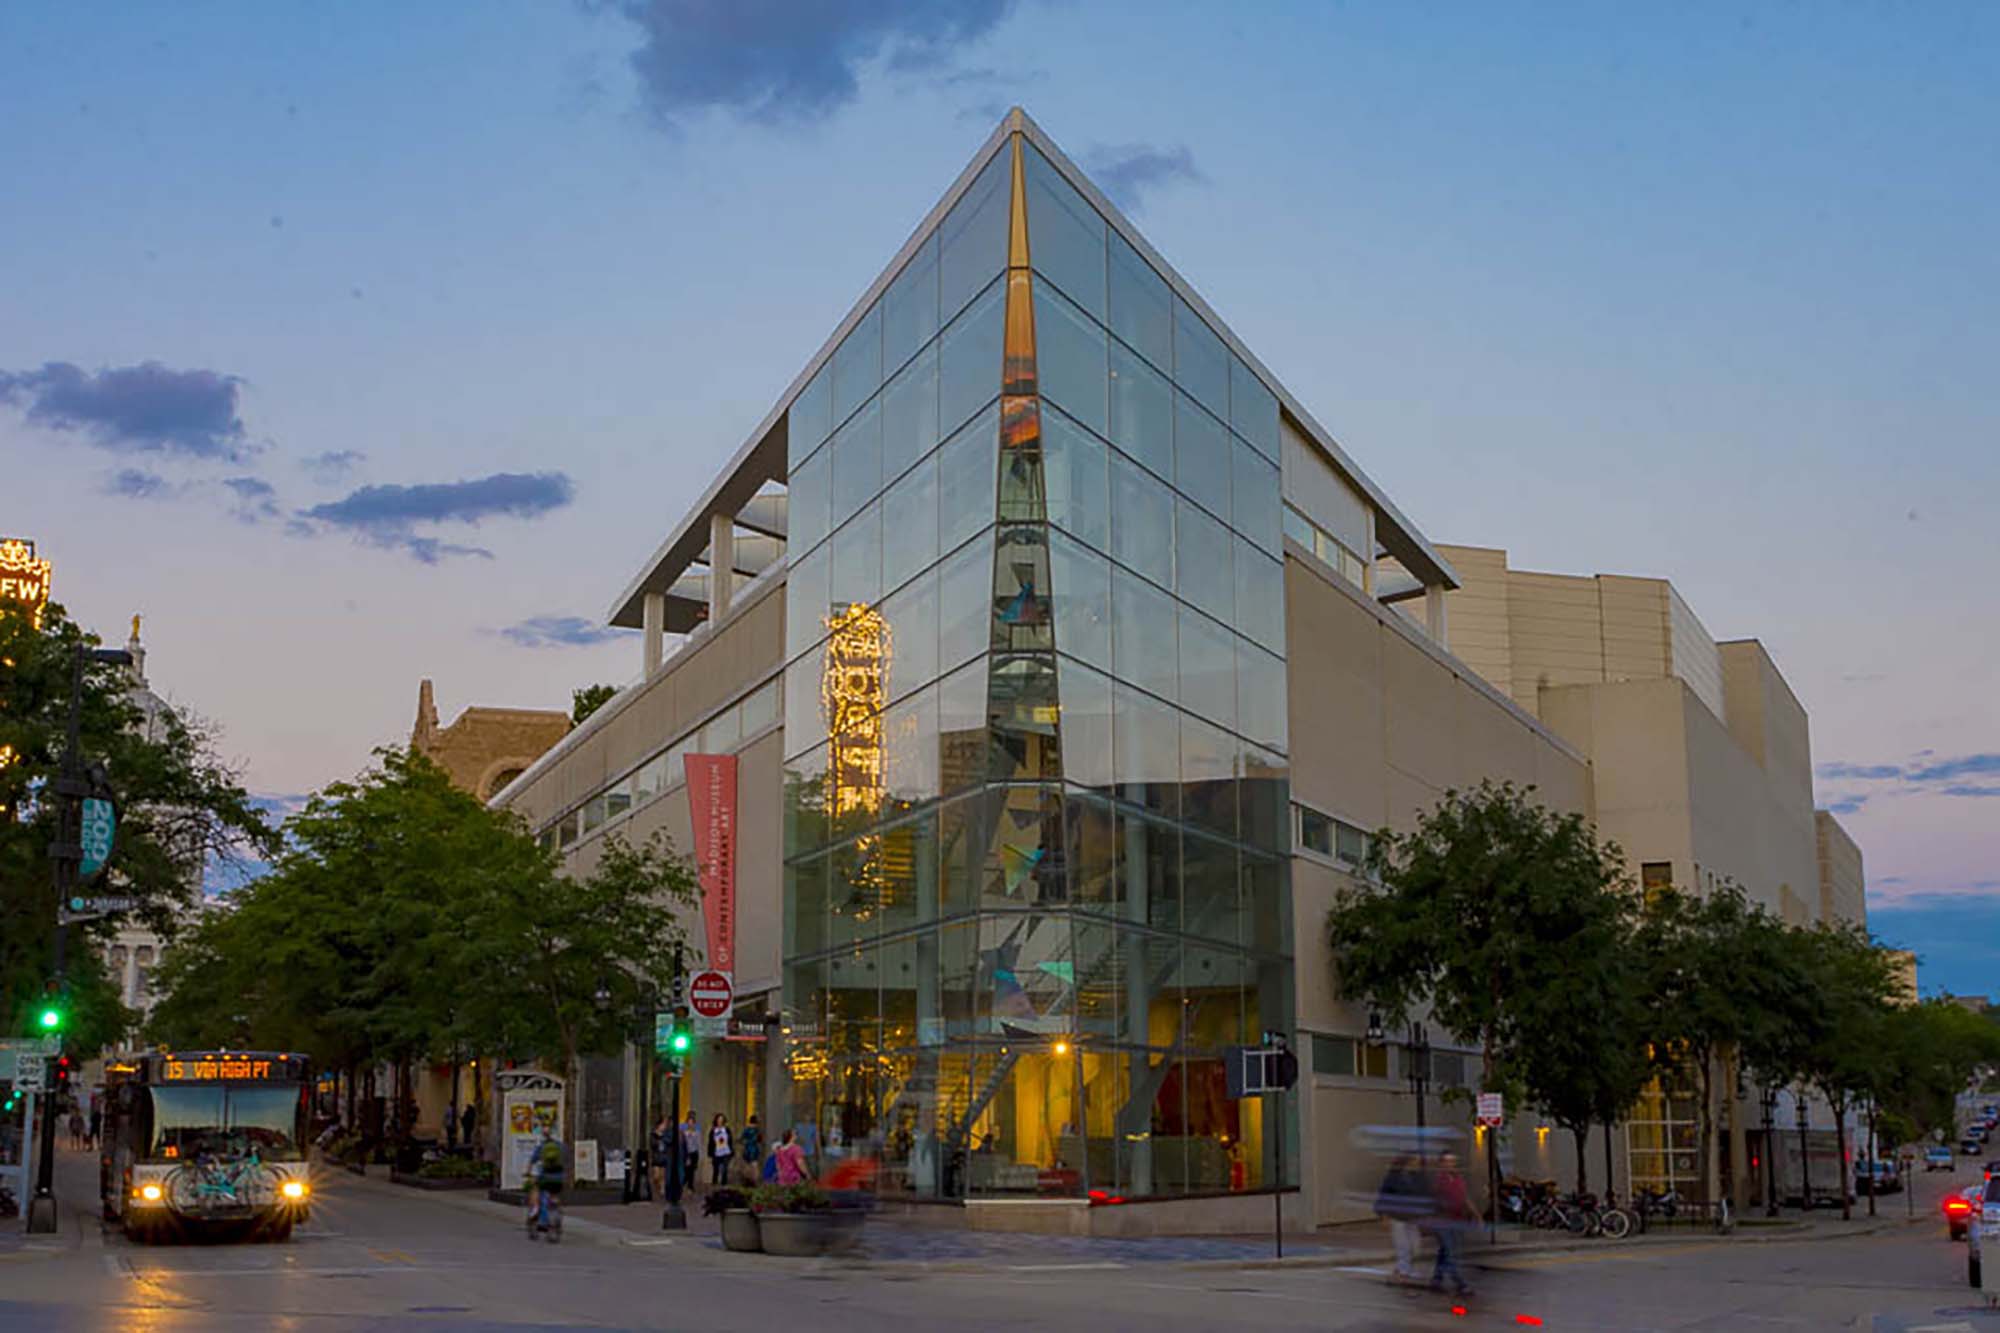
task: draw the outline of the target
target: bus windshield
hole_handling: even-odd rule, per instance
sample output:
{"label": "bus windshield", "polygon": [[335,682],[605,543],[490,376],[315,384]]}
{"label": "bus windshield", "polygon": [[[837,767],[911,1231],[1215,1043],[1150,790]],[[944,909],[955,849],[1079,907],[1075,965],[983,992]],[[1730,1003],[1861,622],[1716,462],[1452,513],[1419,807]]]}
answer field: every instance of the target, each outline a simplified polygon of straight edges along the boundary
{"label": "bus windshield", "polygon": [[299,1101],[299,1090],[293,1086],[232,1086],[210,1085],[151,1086],[153,1126],[149,1155],[191,1159],[201,1155],[238,1159],[254,1148],[260,1157],[272,1160],[299,1156],[299,1146],[294,1139]]}

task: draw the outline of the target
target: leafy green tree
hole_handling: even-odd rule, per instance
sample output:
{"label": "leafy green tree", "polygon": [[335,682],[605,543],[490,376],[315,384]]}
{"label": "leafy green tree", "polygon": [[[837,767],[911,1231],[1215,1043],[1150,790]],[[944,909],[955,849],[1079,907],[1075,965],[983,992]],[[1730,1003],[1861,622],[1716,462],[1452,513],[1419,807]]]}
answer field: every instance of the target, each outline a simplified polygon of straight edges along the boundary
{"label": "leafy green tree", "polygon": [[[277,840],[231,768],[218,758],[212,730],[190,714],[165,713],[149,722],[130,698],[131,677],[125,668],[86,660],[80,717],[81,752],[86,762],[100,768],[120,809],[117,848],[101,889],[138,900],[131,918],[171,939],[200,892],[204,868],[212,861],[269,855]],[[58,827],[58,805],[45,797],[63,755],[76,649],[99,644],[50,603],[39,629],[20,614],[0,612],[0,746],[8,755],[0,770],[0,946],[0,1019],[21,1032],[51,975],[50,939],[58,905],[47,853]],[[130,1020],[97,954],[113,929],[111,921],[72,925],[66,954],[71,1051],[86,1057],[118,1038]]]}
{"label": "leafy green tree", "polygon": [[[1850,923],[1822,924],[1793,932],[1797,953],[1806,966],[1816,1007],[1802,1045],[1804,1074],[1827,1100],[1835,1118],[1838,1162],[1847,1163],[1846,1115],[1859,1099],[1876,1094],[1886,1083],[1881,1046],[1894,983],[1886,952],[1872,943],[1863,927]],[[1840,1191],[1843,1219],[1853,1215],[1845,1180]]]}
{"label": "leafy green tree", "polygon": [[579,726],[589,717],[617,694],[617,687],[609,684],[598,683],[572,690],[572,722]]}
{"label": "leafy green tree", "polygon": [[1611,1007],[1621,985],[1619,941],[1629,907],[1622,852],[1598,841],[1580,815],[1555,813],[1533,799],[1534,788],[1486,782],[1471,791],[1451,791],[1407,833],[1380,832],[1364,869],[1369,884],[1341,894],[1326,923],[1338,989],[1345,997],[1377,1003],[1396,1021],[1427,1001],[1437,1022],[1458,1039],[1479,1044],[1484,1060],[1483,1086],[1489,1090],[1526,1091],[1577,1131],[1594,1111],[1585,1066],[1619,1041],[1613,1022],[1574,1027],[1591,1004]]}

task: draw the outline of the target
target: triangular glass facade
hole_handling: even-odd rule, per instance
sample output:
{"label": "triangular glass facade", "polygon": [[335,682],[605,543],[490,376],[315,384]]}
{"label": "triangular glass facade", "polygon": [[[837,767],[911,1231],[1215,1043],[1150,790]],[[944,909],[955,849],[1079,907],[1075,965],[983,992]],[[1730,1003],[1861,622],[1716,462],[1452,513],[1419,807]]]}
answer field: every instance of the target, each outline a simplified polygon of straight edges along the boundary
{"label": "triangular glass facade", "polygon": [[1292,1026],[1278,399],[1027,135],[1012,132],[790,407],[784,1034],[791,1123],[822,1160],[864,1150],[882,1158],[881,1188],[920,1196],[1047,1195],[1167,1196],[1269,1187],[1277,1177],[1266,1104],[1225,1097],[1222,1050]]}

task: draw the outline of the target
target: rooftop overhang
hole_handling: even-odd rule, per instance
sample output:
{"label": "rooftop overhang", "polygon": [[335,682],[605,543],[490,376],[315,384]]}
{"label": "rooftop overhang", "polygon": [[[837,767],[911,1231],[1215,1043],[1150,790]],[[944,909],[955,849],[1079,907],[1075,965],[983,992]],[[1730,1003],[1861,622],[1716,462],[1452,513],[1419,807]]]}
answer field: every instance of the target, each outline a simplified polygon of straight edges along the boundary
{"label": "rooftop overhang", "polygon": [[[1270,386],[1293,423],[1369,500],[1377,511],[1377,541],[1422,583],[1456,588],[1460,582],[1447,562],[1325,429],[1242,342],[1196,291],[1020,107],[1009,112],[940,199],[788,387],[712,483],[613,603],[607,618],[613,626],[642,628],[644,597],[650,593],[671,595],[675,584],[708,547],[711,518],[718,514],[732,515],[740,526],[760,530],[743,512],[766,484],[785,481],[787,469],[786,417],[792,402],[976,179],[980,171],[1012,134],[1020,133],[1033,143],[1115,228]],[[670,605],[668,630],[674,630],[675,609]]]}

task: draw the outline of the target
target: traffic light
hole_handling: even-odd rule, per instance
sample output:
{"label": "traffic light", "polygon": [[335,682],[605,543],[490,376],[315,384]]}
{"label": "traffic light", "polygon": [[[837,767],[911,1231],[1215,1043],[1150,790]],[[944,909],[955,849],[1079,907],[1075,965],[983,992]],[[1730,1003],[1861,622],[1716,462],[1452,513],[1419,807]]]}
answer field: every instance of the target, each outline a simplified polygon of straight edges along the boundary
{"label": "traffic light", "polygon": [[683,1024],[677,1022],[670,1035],[669,1044],[670,1053],[679,1056],[687,1054],[691,1048],[692,1042],[690,1030]]}
{"label": "traffic light", "polygon": [[59,1004],[53,1003],[46,1003],[41,1010],[38,1019],[40,1030],[45,1034],[55,1034],[60,1032],[65,1024],[66,1016]]}
{"label": "traffic light", "polygon": [[50,1064],[50,1074],[52,1081],[52,1091],[58,1093],[67,1092],[70,1083],[72,1072],[72,1062],[70,1056],[65,1053],[57,1056]]}

